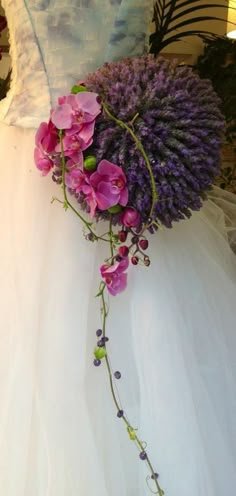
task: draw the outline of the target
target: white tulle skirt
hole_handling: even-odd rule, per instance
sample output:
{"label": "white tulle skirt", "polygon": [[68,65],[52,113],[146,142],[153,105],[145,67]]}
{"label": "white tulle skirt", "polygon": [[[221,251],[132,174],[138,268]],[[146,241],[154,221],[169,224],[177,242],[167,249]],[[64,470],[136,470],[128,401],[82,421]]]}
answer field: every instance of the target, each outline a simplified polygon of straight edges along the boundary
{"label": "white tulle skirt", "polygon": [[[50,204],[51,196],[61,196],[61,190],[48,178],[41,178],[33,163],[34,131],[11,128],[0,124],[0,219],[1,239],[0,252],[1,318],[0,341],[0,495],[6,496],[144,496],[149,494],[146,478],[148,470],[117,416],[111,399],[105,366],[93,367],[93,349],[96,342],[95,333],[101,322],[99,304],[95,296],[99,280],[99,267],[106,256],[104,247],[85,241],[78,220],[69,212],[65,213],[59,203]],[[117,383],[121,403],[130,421],[143,441],[147,442],[147,449],[166,496],[233,496],[236,486],[236,397],[235,390],[236,368],[236,258],[228,242],[227,229],[233,244],[234,234],[233,224],[229,225],[236,203],[233,196],[220,196],[216,189],[214,199],[207,202],[201,212],[193,214],[192,219],[178,224],[171,230],[164,230],[151,237],[150,246],[151,267],[130,267],[128,290],[111,300],[108,322],[109,350],[114,370],[120,370],[123,376]],[[227,220],[221,208],[227,206]]]}

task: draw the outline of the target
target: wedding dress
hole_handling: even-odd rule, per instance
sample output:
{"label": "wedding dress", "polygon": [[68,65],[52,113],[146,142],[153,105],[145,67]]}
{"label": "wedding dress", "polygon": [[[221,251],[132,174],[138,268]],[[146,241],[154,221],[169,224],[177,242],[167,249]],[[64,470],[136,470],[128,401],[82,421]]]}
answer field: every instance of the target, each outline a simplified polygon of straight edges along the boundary
{"label": "wedding dress", "polygon": [[[114,60],[126,55],[140,56],[146,46],[152,1],[143,0],[3,0],[8,21],[13,68],[12,85],[6,99],[0,103],[1,192],[0,197],[1,260],[0,399],[0,495],[6,496],[143,496],[150,493],[146,480],[148,471],[116,415],[110,395],[105,367],[95,368],[92,363],[96,329],[101,325],[99,304],[95,296],[99,282],[99,267],[107,255],[103,246],[85,241],[78,220],[71,212],[65,213],[58,202],[50,203],[52,197],[60,198],[61,190],[48,178],[41,178],[32,163],[35,129],[41,121],[48,119],[49,110],[59,94],[67,93],[73,83],[107,60]],[[147,445],[147,450],[167,496],[221,496],[234,494],[236,485],[236,402],[235,387],[236,363],[235,356],[236,334],[235,328],[236,264],[231,244],[235,243],[234,215],[235,198],[216,189],[201,211],[193,214],[192,218],[150,237],[151,268],[130,267],[127,291],[111,299],[108,322],[109,350],[114,370],[121,370],[122,378],[118,383],[120,400],[132,424]]]}

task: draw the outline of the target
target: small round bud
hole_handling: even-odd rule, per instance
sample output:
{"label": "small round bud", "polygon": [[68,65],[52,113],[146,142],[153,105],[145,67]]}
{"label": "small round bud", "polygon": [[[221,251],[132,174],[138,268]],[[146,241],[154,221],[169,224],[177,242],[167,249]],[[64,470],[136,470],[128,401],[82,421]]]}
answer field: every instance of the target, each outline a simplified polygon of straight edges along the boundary
{"label": "small round bud", "polygon": [[139,237],[138,236],[134,236],[131,238],[131,242],[134,244],[137,244],[139,241]]}
{"label": "small round bud", "polygon": [[102,329],[98,329],[96,332],[97,337],[100,337],[102,334]]}
{"label": "small round bud", "polygon": [[127,207],[123,213],[122,214],[120,219],[122,224],[127,227],[129,228],[131,227],[135,227],[139,225],[141,221],[141,217],[139,213],[135,209],[131,207]]}
{"label": "small round bud", "polygon": [[123,257],[127,257],[129,253],[129,248],[126,246],[120,246],[118,251],[120,256]]}
{"label": "small round bud", "polygon": [[123,230],[119,231],[117,235],[118,235],[118,239],[122,242],[125,242],[127,238],[127,232]]}
{"label": "small round bud", "polygon": [[139,246],[140,246],[142,250],[146,250],[148,247],[149,243],[147,239],[141,239],[139,242]]}
{"label": "small round bud", "polygon": [[155,473],[151,475],[151,478],[154,480],[159,478],[159,474],[157,473]]}
{"label": "small round bud", "polygon": [[144,265],[146,266],[150,266],[150,262],[151,264],[149,257],[145,256],[144,259]]}
{"label": "small round bud", "polygon": [[140,452],[139,456],[141,460],[146,460],[147,459],[147,455],[145,451],[141,451],[143,452]]}
{"label": "small round bud", "polygon": [[116,379],[120,379],[121,377],[121,373],[118,371],[117,370],[114,374],[114,376]]}
{"label": "small round bud", "polygon": [[131,258],[131,262],[133,265],[137,265],[139,261],[138,257],[134,256]]}
{"label": "small round bud", "polygon": [[91,232],[86,235],[86,240],[91,241],[93,242],[95,238],[94,237],[93,232],[92,234]]}
{"label": "small round bud", "polygon": [[117,417],[120,418],[124,416],[124,411],[123,410],[119,410],[117,413]]}
{"label": "small round bud", "polygon": [[101,360],[99,359],[94,359],[94,361],[93,362],[96,367],[101,365]]}

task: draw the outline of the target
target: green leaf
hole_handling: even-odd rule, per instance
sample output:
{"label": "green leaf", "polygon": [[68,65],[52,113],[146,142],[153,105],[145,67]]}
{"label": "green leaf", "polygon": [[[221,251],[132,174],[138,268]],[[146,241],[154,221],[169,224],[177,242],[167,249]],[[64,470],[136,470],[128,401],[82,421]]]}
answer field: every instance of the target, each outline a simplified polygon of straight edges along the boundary
{"label": "green leaf", "polygon": [[108,211],[109,213],[114,214],[118,213],[122,211],[122,209],[121,205],[118,204],[114,206],[109,208]]}
{"label": "green leaf", "polygon": [[81,85],[74,85],[71,89],[71,93],[73,94],[77,94],[81,92],[88,91],[88,90],[85,86]]}
{"label": "green leaf", "polygon": [[[188,19],[172,26],[168,29],[166,30],[166,34],[168,34],[171,32],[178,30],[183,27],[188,25],[192,25],[192,24],[206,21],[215,20],[220,21],[224,21],[224,19],[212,16],[203,16],[201,17],[196,17],[193,19]],[[182,36],[182,33],[179,33],[179,36]]]}
{"label": "green leaf", "polygon": [[130,426],[128,426],[127,429],[129,436],[132,441],[135,441],[137,437],[136,434],[135,430]]}
{"label": "green leaf", "polygon": [[[186,9],[182,11],[178,14],[172,17],[171,19],[171,23],[175,21],[177,19],[182,18],[189,14],[194,13],[199,10],[204,10],[208,8],[208,9],[213,7],[217,8],[220,7],[219,5],[215,4],[205,4],[204,6],[202,5],[196,6],[189,8]],[[189,19],[190,23],[193,22],[194,22],[193,19]],[[221,18],[217,20],[220,20],[225,22],[225,19],[221,19]],[[211,15],[210,17],[210,20],[214,19]],[[221,5],[222,8],[225,8],[225,6]],[[189,7],[189,3],[188,1],[188,5]],[[235,24],[234,22],[233,24]]]}
{"label": "green leaf", "polygon": [[[184,37],[195,35],[212,35],[211,31],[197,30],[191,29],[182,33],[180,32],[173,36],[168,37],[169,34],[186,26],[190,26],[198,22],[207,22],[215,20],[224,21],[226,20],[219,17],[207,15],[205,17],[204,12],[208,13],[206,9],[222,8],[227,10],[228,6],[228,2],[225,0],[225,6],[220,3],[216,3],[210,4],[209,1],[205,4],[200,0],[171,0],[167,2],[164,0],[156,0],[154,7],[154,14],[153,18],[156,28],[156,32],[151,34],[150,39],[150,52],[156,55],[165,47],[174,42],[179,41]],[[200,11],[203,15],[196,17],[195,13]],[[192,18],[186,19],[186,15],[192,15]]]}

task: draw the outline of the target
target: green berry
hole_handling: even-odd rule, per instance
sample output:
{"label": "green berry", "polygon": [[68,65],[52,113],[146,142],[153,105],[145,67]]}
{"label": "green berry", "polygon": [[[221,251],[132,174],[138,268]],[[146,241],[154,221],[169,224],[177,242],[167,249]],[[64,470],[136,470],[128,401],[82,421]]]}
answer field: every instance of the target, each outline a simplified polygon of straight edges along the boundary
{"label": "green berry", "polygon": [[105,348],[103,347],[98,347],[94,350],[94,354],[95,358],[100,360],[104,358],[105,357],[107,353]]}
{"label": "green berry", "polygon": [[84,169],[89,171],[93,171],[96,170],[96,163],[97,165],[96,157],[94,156],[88,156],[84,161]]}

